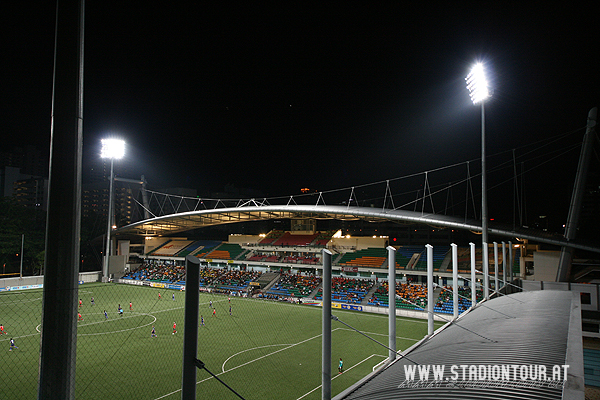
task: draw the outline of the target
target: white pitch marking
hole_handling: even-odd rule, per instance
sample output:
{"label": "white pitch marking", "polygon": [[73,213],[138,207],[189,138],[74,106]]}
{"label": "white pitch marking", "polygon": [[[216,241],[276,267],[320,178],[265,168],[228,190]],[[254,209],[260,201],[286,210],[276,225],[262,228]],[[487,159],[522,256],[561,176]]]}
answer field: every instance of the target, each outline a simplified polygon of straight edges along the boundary
{"label": "white pitch marking", "polygon": [[[387,358],[384,356],[379,355],[375,354],[373,354],[358,363],[347,369],[344,373],[350,370],[366,361],[375,356]],[[297,399],[298,400],[302,399],[303,398],[322,387],[322,385],[320,385],[315,388],[307,393],[306,393]],[[332,381],[342,375],[343,374],[339,374],[331,378]]]}

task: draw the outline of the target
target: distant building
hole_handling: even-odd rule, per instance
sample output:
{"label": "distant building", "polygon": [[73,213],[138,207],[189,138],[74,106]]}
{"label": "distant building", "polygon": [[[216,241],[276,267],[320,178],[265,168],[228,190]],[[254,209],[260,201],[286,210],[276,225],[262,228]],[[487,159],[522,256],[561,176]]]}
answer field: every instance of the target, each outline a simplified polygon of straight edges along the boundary
{"label": "distant building", "polygon": [[24,147],[15,147],[9,151],[4,150],[0,152],[0,167],[14,167],[19,169],[20,173],[33,176],[42,177],[48,177],[48,167],[49,169],[48,154],[44,154],[44,153],[34,146],[29,145]]}
{"label": "distant building", "polygon": [[[46,207],[47,191],[48,163],[47,154],[45,157],[40,150],[33,146],[28,146],[24,147],[16,147],[9,151],[6,150],[0,151],[0,195],[4,197],[10,197],[18,195],[21,202],[29,206],[34,206],[39,203],[44,210]],[[44,189],[46,193],[42,193]]]}
{"label": "distant building", "polygon": [[[108,214],[109,196],[109,186],[108,182],[86,184],[82,185],[82,218],[88,218],[97,215],[103,216],[105,220]],[[134,215],[133,211],[135,202],[134,197],[135,193],[140,191],[117,181],[114,185],[114,209],[116,225],[121,226],[126,225],[133,222]]]}
{"label": "distant building", "polygon": [[48,191],[48,178],[32,177],[26,179],[22,179],[14,182],[13,187],[13,194],[19,203],[26,207],[47,211]]}

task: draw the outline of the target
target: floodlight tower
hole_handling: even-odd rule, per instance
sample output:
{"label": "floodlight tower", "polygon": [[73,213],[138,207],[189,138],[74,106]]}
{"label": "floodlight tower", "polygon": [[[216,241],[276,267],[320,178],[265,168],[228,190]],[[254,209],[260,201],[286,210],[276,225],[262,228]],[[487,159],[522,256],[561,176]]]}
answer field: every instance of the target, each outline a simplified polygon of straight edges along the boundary
{"label": "floodlight tower", "polygon": [[487,247],[488,239],[488,219],[487,200],[486,177],[486,156],[485,125],[485,110],[484,105],[485,101],[490,95],[483,65],[482,63],[477,63],[472,68],[470,72],[465,79],[470,96],[473,104],[481,103],[481,158],[482,174],[481,178],[482,186],[482,209],[481,213],[482,223],[482,260],[485,280],[487,283],[488,277],[488,269],[486,263],[487,258],[483,253],[488,251]]}
{"label": "floodlight tower", "polygon": [[110,138],[108,139],[102,139],[101,142],[102,146],[101,151],[101,158],[106,158],[110,159],[110,170],[109,193],[109,202],[108,207],[106,241],[106,248],[103,266],[102,277],[108,279],[108,273],[110,250],[110,245],[112,225],[113,203],[114,164],[114,160],[123,158],[125,150],[125,141],[118,139]]}

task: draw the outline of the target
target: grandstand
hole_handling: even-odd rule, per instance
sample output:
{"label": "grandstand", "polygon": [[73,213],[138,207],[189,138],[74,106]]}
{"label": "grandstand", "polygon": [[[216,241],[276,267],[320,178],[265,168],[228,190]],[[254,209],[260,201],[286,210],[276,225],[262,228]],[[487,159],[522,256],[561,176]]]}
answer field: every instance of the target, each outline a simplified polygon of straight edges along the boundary
{"label": "grandstand", "polygon": [[[434,306],[434,312],[448,314],[453,314],[453,295],[452,288],[446,287],[441,292]],[[472,304],[471,299],[471,288],[460,287],[458,290],[458,310],[459,314],[470,308]],[[476,298],[478,302],[483,300],[483,291],[479,290],[476,290]]]}
{"label": "grandstand", "polygon": [[[368,292],[372,289],[375,282],[371,280],[356,279],[343,277],[332,277],[332,284],[331,295],[333,301],[343,302],[353,304],[361,304]],[[322,300],[322,288],[319,288],[318,292],[315,296],[315,299]]]}
{"label": "grandstand", "polygon": [[273,242],[272,245],[277,246],[307,246],[311,244],[318,236],[318,234],[294,234],[290,232],[285,232],[284,234]]}
{"label": "grandstand", "polygon": [[[375,238],[334,238],[334,231],[313,232],[309,234],[278,230],[273,230],[263,237],[255,239],[244,237],[242,243],[194,240],[170,239],[150,251],[148,257],[160,261],[161,256],[171,261],[162,264],[174,271],[173,265],[183,265],[185,257],[190,254],[200,258],[203,269],[200,285],[207,290],[224,291],[241,291],[247,294],[274,299],[305,299],[310,302],[322,300],[322,289],[320,285],[321,254],[324,243],[334,255],[332,259],[333,288],[332,301],[384,308],[389,306],[387,279],[388,250],[386,241],[382,240],[379,246],[373,245]],[[395,303],[398,310],[420,311],[427,306],[427,292],[424,286],[428,260],[425,246],[396,246],[396,267],[398,272]],[[432,264],[439,286],[451,287],[451,257],[450,246],[434,246]],[[124,278],[166,283],[185,283],[185,277],[174,273],[157,273],[155,264],[153,268],[146,266],[128,274]],[[446,314],[453,312],[452,293],[437,289],[434,292],[435,313]],[[471,267],[471,247],[458,247],[458,259],[459,273],[470,277]],[[459,278],[460,294],[463,298],[459,298],[459,312],[463,312],[470,307],[470,278],[465,278]],[[482,253],[480,248],[476,253],[476,268],[481,268]],[[513,258],[512,266],[518,268],[519,256]],[[490,246],[490,261],[493,262],[493,248]],[[480,301],[483,294],[479,290],[477,296]]]}
{"label": "grandstand", "polygon": [[[427,290],[426,286],[415,284],[409,284],[401,283],[396,285],[396,295],[395,304],[398,309],[418,310],[424,310],[427,306]],[[389,294],[388,282],[382,282],[369,300],[367,304],[385,307],[389,307]]]}
{"label": "grandstand", "polygon": [[267,245],[271,244],[284,234],[284,231],[274,230],[267,234],[265,238],[260,241],[259,244],[263,245]]}
{"label": "grandstand", "polygon": [[193,243],[193,241],[183,240],[169,240],[159,247],[153,250],[149,255],[160,257],[171,257],[175,256],[180,252]]}
{"label": "grandstand", "polygon": [[247,251],[238,244],[232,243],[223,243],[214,249],[206,254],[205,255],[206,258],[225,260],[234,260]]}
{"label": "grandstand", "polygon": [[[321,255],[323,243],[327,243],[328,249],[333,252],[332,264],[334,276],[362,279],[387,279],[387,242],[382,240],[380,246],[371,245],[372,238],[353,238],[348,240],[349,246],[344,242],[345,238],[333,237],[333,231],[316,232],[311,234],[301,234],[279,230],[272,230],[264,237],[253,240],[246,237],[242,243],[213,241],[170,239],[150,251],[147,257],[157,259],[169,259],[181,264],[188,254],[198,257],[205,268],[222,268],[242,270],[253,270],[263,273],[271,272],[308,275],[317,274],[321,267]],[[407,245],[409,246],[396,246],[396,267],[399,273],[398,280],[404,284],[424,284],[427,267],[427,252],[425,246]],[[451,254],[449,246],[434,246],[432,264],[440,285],[451,284]],[[471,267],[470,247],[458,247],[458,260],[459,274],[470,277]],[[388,303],[386,288],[377,286],[364,301],[366,305],[387,307]],[[307,295],[301,291],[290,291],[289,288],[273,287],[270,294],[281,296],[293,295],[297,297]],[[513,269],[519,269],[519,254],[516,250],[512,263]],[[476,253],[476,268],[480,270],[482,253],[480,248]],[[398,308],[415,309],[406,302],[397,301]],[[470,278],[458,278],[461,287],[470,285]],[[347,293],[339,293],[337,300],[350,295]],[[493,262],[493,248],[490,246],[490,261]],[[437,305],[444,309],[443,302]],[[462,310],[469,306],[466,302]]]}
{"label": "grandstand", "polygon": [[306,276],[298,274],[282,274],[273,287],[266,291],[266,295],[272,295],[290,297],[309,297],[314,290],[321,285],[321,278],[314,276]]}
{"label": "grandstand", "polygon": [[338,262],[340,265],[369,267],[374,268],[382,268],[387,258],[387,250],[384,248],[368,248],[354,252],[349,252],[343,255],[342,257]]}

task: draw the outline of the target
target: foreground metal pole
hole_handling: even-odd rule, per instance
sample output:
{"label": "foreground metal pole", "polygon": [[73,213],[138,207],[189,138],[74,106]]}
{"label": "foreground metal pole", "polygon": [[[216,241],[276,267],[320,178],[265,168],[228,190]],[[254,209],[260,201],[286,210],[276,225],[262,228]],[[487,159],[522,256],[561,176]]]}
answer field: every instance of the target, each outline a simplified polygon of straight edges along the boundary
{"label": "foreground metal pole", "polygon": [[469,242],[470,247],[471,263],[471,293],[472,307],[475,307],[477,303],[476,296],[476,270],[475,266],[476,256],[475,244],[471,242],[470,244]]}
{"label": "foreground metal pole", "polygon": [[494,254],[495,270],[494,268],[495,274],[495,291],[499,293],[499,280],[498,276],[499,272],[499,264],[498,247],[498,243],[494,241]]}
{"label": "foreground metal pole", "polygon": [[508,264],[509,280],[512,284],[513,278],[513,248],[512,243],[510,240],[508,243],[508,252],[509,254],[508,259],[509,261]]}
{"label": "foreground metal pole", "polygon": [[78,278],[80,258],[81,171],[83,124],[83,66],[84,0],[62,0],[57,3],[54,58],[54,71],[51,128],[50,170],[44,269],[43,304],[40,345],[38,399],[51,400],[75,399],[75,386],[77,331]]}
{"label": "foreground metal pole", "polygon": [[485,123],[485,110],[484,105],[485,101],[481,101],[481,146],[482,144],[481,152],[482,162],[481,160],[482,168],[482,210],[481,214],[482,218],[482,244],[488,242],[488,210],[487,199],[486,176],[486,146]]}
{"label": "foreground metal pole", "polygon": [[[597,122],[597,106],[589,111],[587,119],[587,126],[580,155],[568,216],[564,235],[567,240],[571,240],[575,239],[578,227],[586,184],[588,170],[594,147],[595,129]],[[573,248],[564,245],[561,249],[556,279],[557,282],[567,282],[570,275]]]}
{"label": "foreground metal pole", "polygon": [[388,297],[388,309],[389,323],[388,327],[389,343],[388,345],[389,349],[389,361],[396,359],[396,279],[395,268],[396,260],[395,262],[396,249],[391,246],[387,246],[388,254],[388,286],[389,290]]}
{"label": "foreground metal pole", "polygon": [[332,269],[331,265],[332,253],[327,249],[322,250],[323,270],[323,278],[322,321],[322,400],[331,400],[331,279]]}
{"label": "foreground metal pole", "polygon": [[507,259],[506,248],[506,244],[503,240],[502,243],[502,263],[503,275],[503,279],[506,285],[507,279],[507,262],[506,257]]}
{"label": "foreground metal pole", "polygon": [[185,300],[184,323],[183,353],[182,374],[182,383],[181,400],[196,400],[196,381],[197,373],[196,360],[197,354],[198,332],[199,294],[199,278],[200,262],[198,258],[189,254],[186,258],[186,287]]}
{"label": "foreground metal pole", "polygon": [[428,325],[428,335],[430,336],[434,334],[433,294],[434,289],[433,284],[433,246],[428,244],[426,245],[427,253],[427,295]]}
{"label": "foreground metal pole", "polygon": [[482,257],[483,267],[484,279],[483,278],[484,285],[484,291],[483,295],[486,300],[489,299],[489,247],[487,242],[483,242]]}
{"label": "foreground metal pole", "polygon": [[452,250],[453,282],[453,318],[457,318],[459,314],[458,309],[458,266],[457,245],[453,243],[451,245]]}

